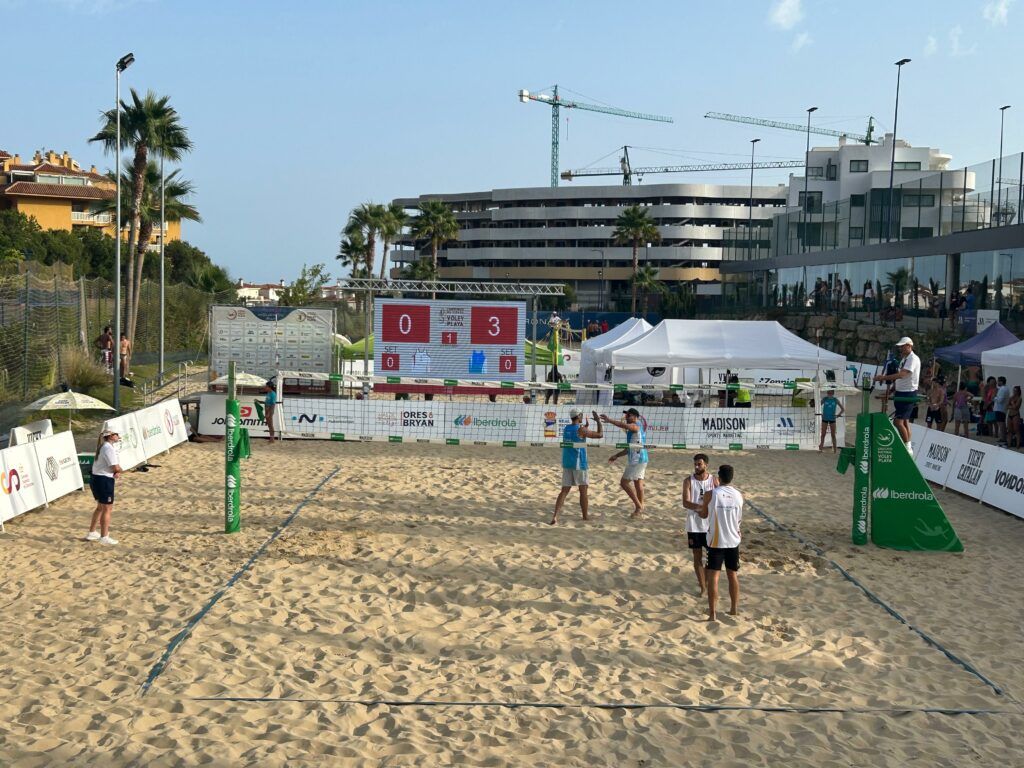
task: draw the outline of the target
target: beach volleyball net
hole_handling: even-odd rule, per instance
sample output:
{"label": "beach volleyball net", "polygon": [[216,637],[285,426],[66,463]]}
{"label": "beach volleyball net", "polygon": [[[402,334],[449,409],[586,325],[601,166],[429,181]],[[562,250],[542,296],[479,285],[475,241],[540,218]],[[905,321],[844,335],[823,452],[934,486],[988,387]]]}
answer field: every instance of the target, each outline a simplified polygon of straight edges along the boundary
{"label": "beach volleyball net", "polygon": [[[575,382],[485,381],[330,374],[282,370],[275,378],[279,401],[274,425],[285,437],[323,440],[518,446],[560,446],[573,409],[580,409],[595,430],[594,412],[621,421],[625,409],[636,408],[648,447],[688,449],[817,449],[819,437],[821,396],[829,390],[829,382],[788,382],[766,385],[742,381],[727,385],[584,384]],[[623,445],[624,430],[605,424],[604,437],[590,444]],[[260,395],[255,395],[250,413],[250,432],[260,435]],[[837,424],[837,437],[841,446],[844,427],[841,417]],[[836,394],[840,401],[845,393],[840,386]]]}

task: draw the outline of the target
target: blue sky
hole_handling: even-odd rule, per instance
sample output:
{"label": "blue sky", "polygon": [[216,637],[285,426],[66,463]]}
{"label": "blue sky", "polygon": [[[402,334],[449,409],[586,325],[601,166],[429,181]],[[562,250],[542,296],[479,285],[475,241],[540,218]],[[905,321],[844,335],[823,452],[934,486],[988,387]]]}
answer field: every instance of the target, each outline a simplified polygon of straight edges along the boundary
{"label": "blue sky", "polygon": [[[981,162],[998,154],[998,107],[1007,103],[1006,153],[1024,149],[1024,108],[1018,49],[1024,6],[1012,0],[943,0],[849,3],[836,0],[719,0],[708,2],[455,2],[361,2],[228,0],[0,0],[5,36],[5,83],[0,125],[0,149],[30,157],[36,148],[67,150],[85,166],[111,167],[111,159],[87,142],[113,98],[113,63],[128,50],[137,56],[122,85],[169,95],[189,129],[197,149],[182,163],[182,175],[194,181],[204,224],[186,224],[184,236],[237,276],[252,281],[292,280],[303,263],[325,262],[334,276],[340,228],[353,205],[421,194],[548,184],[551,116],[544,105],[518,103],[517,89],[539,90],[557,82],[581,100],[670,115],[676,123],[665,125],[575,111],[563,112],[562,169],[614,164],[621,144],[659,149],[633,152],[635,164],[743,160],[757,135],[761,159],[802,157],[803,135],[702,119],[711,110],[801,122],[807,106],[817,105],[817,124],[860,132],[871,114],[882,130],[891,130],[896,59],[911,57],[902,80],[899,135],[916,145],[936,146],[952,154],[954,164]],[[746,183],[744,172],[645,179]],[[786,172],[764,172],[759,183],[784,182]]]}

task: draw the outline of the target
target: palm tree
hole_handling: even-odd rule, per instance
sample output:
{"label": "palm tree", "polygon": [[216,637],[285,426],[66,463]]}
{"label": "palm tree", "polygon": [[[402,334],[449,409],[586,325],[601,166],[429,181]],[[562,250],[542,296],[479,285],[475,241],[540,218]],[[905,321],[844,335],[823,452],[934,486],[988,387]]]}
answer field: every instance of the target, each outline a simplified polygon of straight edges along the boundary
{"label": "palm tree", "polygon": [[649,297],[652,292],[664,293],[666,288],[659,278],[657,268],[647,264],[642,267],[640,267],[633,277],[634,291],[638,290],[643,293],[643,314],[646,315],[648,311],[648,303]]}
{"label": "palm tree", "polygon": [[373,277],[374,269],[376,239],[387,219],[388,208],[380,204],[372,203],[362,203],[351,212],[344,231],[346,236],[351,237],[357,232],[361,234],[366,244],[365,259],[368,276]]}
{"label": "palm tree", "polygon": [[[169,103],[169,96],[158,97],[150,90],[143,98],[131,88],[131,104],[120,101],[121,123],[121,149],[133,148],[132,170],[133,194],[128,206],[129,223],[128,244],[128,271],[127,302],[129,318],[137,311],[137,299],[134,294],[136,244],[140,226],[140,210],[145,189],[144,180],[150,150],[175,163],[192,148],[192,144],[176,110]],[[107,110],[101,115],[104,125],[90,141],[103,143],[105,151],[114,153],[117,149],[117,110]],[[134,326],[126,324],[128,339],[134,341]],[[122,232],[115,235],[121,238]]]}
{"label": "palm tree", "polygon": [[[342,267],[350,269],[350,276],[355,278],[367,276],[367,243],[362,229],[354,228],[350,231],[348,227],[342,232],[343,236],[340,245],[339,252],[336,257]],[[362,308],[363,295],[362,291],[356,291],[356,307],[357,311]]]}
{"label": "palm tree", "polygon": [[640,243],[660,242],[660,234],[656,226],[650,219],[647,211],[639,206],[635,205],[627,208],[619,215],[613,235],[613,242],[622,245],[628,244],[632,245],[632,271],[633,279],[631,309],[631,314],[635,316],[636,312],[637,285],[636,280],[639,266],[638,259],[638,250]]}
{"label": "palm tree", "polygon": [[901,267],[893,272],[888,272],[886,276],[888,281],[885,288],[893,294],[895,298],[896,306],[902,307],[903,303],[904,295],[910,283],[910,275],[909,270],[905,267]]}
{"label": "palm tree", "polygon": [[431,261],[425,257],[408,264],[403,270],[403,278],[413,280],[432,281],[437,279],[437,273]]}
{"label": "palm tree", "polygon": [[[431,255],[432,273],[436,276],[438,272],[438,252],[441,245],[457,238],[459,229],[458,223],[451,209],[444,203],[438,200],[424,202],[419,206],[420,214],[412,221],[412,231],[415,239],[429,241],[431,248]],[[432,293],[432,298],[436,298],[436,294]]]}
{"label": "palm tree", "polygon": [[402,232],[408,221],[408,216],[403,207],[395,203],[391,203],[385,210],[380,223],[379,233],[382,241],[382,258],[380,270],[380,278],[384,280],[389,254],[389,247]]}
{"label": "palm tree", "polygon": [[[135,275],[129,273],[128,279],[134,301],[127,309],[126,333],[133,340],[137,326],[143,269],[150,239],[154,228],[160,221],[160,204],[161,178],[159,166],[155,161],[149,160],[146,166],[143,178],[143,187],[138,214],[140,223],[135,256]],[[179,178],[180,168],[164,176],[164,221],[171,222],[186,220],[200,222],[202,218],[195,206],[185,202],[185,198],[194,193],[194,186],[191,181]],[[133,164],[126,162],[121,180],[122,207],[126,207],[130,201],[136,199],[134,169]],[[108,200],[100,207],[100,212],[111,213],[117,208],[114,200]],[[112,182],[116,180],[111,172],[106,175]]]}

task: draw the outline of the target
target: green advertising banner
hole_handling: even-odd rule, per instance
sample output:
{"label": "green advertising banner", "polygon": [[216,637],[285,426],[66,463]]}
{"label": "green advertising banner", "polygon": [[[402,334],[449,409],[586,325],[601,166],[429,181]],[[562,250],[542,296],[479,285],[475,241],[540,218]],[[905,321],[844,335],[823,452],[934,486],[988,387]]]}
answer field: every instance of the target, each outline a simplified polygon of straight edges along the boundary
{"label": "green advertising banner", "polygon": [[854,544],[865,545],[868,541],[868,527],[870,511],[870,480],[872,433],[871,426],[871,414],[863,413],[856,417],[856,442],[854,463],[854,491],[852,540]]}
{"label": "green advertising banner", "polygon": [[921,474],[892,423],[884,412],[870,415],[870,425],[867,436],[861,425],[862,416],[858,416],[858,447],[857,478],[860,479],[861,463],[860,441],[866,437],[871,446],[869,471],[870,477],[871,539],[878,546],[900,550],[963,551],[963,547],[927,482]]}

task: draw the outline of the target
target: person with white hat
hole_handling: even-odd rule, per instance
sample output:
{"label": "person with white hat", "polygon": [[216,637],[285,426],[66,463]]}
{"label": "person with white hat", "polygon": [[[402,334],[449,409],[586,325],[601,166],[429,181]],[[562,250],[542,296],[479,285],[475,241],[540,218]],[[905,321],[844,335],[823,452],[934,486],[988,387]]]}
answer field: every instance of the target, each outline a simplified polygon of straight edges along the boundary
{"label": "person with white hat", "polygon": [[85,536],[86,541],[98,541],[102,544],[113,545],[119,543],[109,535],[110,521],[114,500],[115,481],[124,473],[119,463],[117,444],[121,438],[115,430],[104,430],[99,437],[98,446],[91,472],[90,488],[97,505],[93,513],[89,533]]}
{"label": "person with white hat", "polygon": [[908,450],[913,455],[909,422],[913,410],[917,402],[921,367],[920,358],[913,352],[913,342],[911,338],[904,336],[895,343],[902,356],[898,370],[892,374],[879,374],[874,377],[875,382],[895,382],[894,413],[893,422]]}
{"label": "person with white hat", "polygon": [[[555,504],[554,511],[550,524],[555,525],[564,504],[565,499],[573,486],[578,486],[582,520],[588,520],[588,459],[585,445],[587,438],[601,439],[603,435],[603,428],[596,412],[593,413],[597,427],[596,433],[589,430],[589,423],[583,419],[583,412],[576,408],[569,411],[570,423],[563,429],[562,442],[563,446],[562,461],[562,479],[561,488]],[[585,447],[576,447],[575,443],[583,443]]]}

